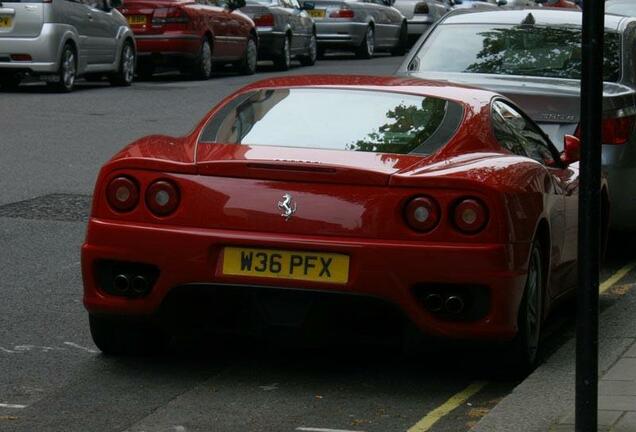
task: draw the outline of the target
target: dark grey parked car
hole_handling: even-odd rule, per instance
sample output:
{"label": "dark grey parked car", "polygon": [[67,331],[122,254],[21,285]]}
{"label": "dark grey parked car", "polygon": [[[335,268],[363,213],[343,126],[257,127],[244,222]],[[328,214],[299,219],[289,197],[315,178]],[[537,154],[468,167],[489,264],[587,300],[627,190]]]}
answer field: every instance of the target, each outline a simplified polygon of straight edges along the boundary
{"label": "dark grey parked car", "polygon": [[[559,149],[563,148],[564,134],[576,134],[580,119],[581,35],[581,11],[542,8],[538,9],[488,11],[468,13],[452,12],[440,21],[412,50],[398,70],[398,74],[460,82],[496,91],[507,96],[523,108],[539,125]],[[611,15],[605,15],[605,46],[603,98],[603,166],[608,175],[611,206],[610,226],[616,229],[636,230],[636,135],[633,130],[636,120],[636,52],[636,19]]]}
{"label": "dark grey parked car", "polygon": [[240,9],[254,21],[259,38],[258,55],[260,60],[272,60],[278,69],[285,70],[289,69],[292,58],[298,58],[302,65],[309,66],[315,63],[317,56],[317,47],[316,30],[314,22],[305,9],[310,9],[314,5],[308,2],[306,6],[301,7],[297,0],[248,0],[246,6]]}
{"label": "dark grey parked car", "polygon": [[328,49],[353,50],[359,58],[371,58],[376,51],[387,50],[396,55],[401,55],[405,53],[408,43],[408,29],[406,17],[398,10],[392,6],[394,0],[318,0],[310,2],[315,6],[309,12],[316,24],[319,54],[322,55]]}

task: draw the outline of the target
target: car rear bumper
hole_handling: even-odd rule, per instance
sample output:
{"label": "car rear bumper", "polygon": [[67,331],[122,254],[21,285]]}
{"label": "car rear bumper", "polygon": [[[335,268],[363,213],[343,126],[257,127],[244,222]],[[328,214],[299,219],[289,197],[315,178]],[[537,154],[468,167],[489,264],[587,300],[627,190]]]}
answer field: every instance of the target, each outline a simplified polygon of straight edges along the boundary
{"label": "car rear bumper", "polygon": [[183,33],[177,33],[171,34],[165,33],[156,35],[135,35],[138,54],[140,56],[161,55],[178,56],[182,55],[192,57],[198,55],[201,48],[201,39],[197,34]]}
{"label": "car rear bumper", "polygon": [[259,60],[270,60],[274,57],[282,54],[284,43],[284,39],[286,36],[284,32],[271,31],[266,31],[258,30],[258,56]]}
{"label": "car rear bumper", "polygon": [[[525,281],[528,244],[423,244],[419,242],[391,242],[354,238],[298,237],[300,236],[192,228],[159,226],[139,223],[123,223],[92,218],[89,222],[86,240],[82,248],[82,265],[84,285],[84,304],[89,312],[129,316],[151,316],[159,311],[163,301],[172,290],[189,284],[245,286],[266,286],[288,289],[361,295],[380,299],[397,306],[423,333],[447,338],[481,340],[509,340],[516,334],[518,309]],[[226,246],[314,251],[347,254],[350,258],[349,282],[341,285],[322,283],[222,275],[222,250]],[[421,287],[434,286],[449,290],[477,284],[488,292],[487,306],[478,319],[454,320],[439,316],[427,310],[416,294]],[[98,264],[104,261],[150,264],[158,270],[158,275],[148,295],[142,298],[129,298],[107,294],[101,285],[103,278],[97,276]]]}
{"label": "car rear bumper", "polygon": [[[26,71],[34,73],[55,73],[58,69],[58,63],[59,51],[63,41],[67,29],[59,25],[47,23],[43,25],[42,29],[39,35],[35,37],[4,37],[0,38],[0,70],[5,70]],[[25,54],[31,56],[32,61],[11,61],[11,54]]]}
{"label": "car rear bumper", "polygon": [[412,37],[418,36],[426,32],[432,26],[432,21],[428,19],[422,20],[414,20],[416,19],[407,21],[408,34]]}
{"label": "car rear bumper", "polygon": [[366,34],[367,23],[353,22],[316,21],[316,34],[318,45],[326,47],[356,47],[361,44]]}

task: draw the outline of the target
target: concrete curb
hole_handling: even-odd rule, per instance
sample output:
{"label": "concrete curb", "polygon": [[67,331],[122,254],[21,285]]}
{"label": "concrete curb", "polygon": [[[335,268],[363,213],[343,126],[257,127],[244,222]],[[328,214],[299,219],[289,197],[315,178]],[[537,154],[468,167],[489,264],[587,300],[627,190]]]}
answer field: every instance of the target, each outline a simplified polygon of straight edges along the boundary
{"label": "concrete curb", "polygon": [[[529,376],[471,429],[472,432],[545,432],[562,417],[574,410],[575,366],[575,340],[571,339]],[[603,376],[607,371],[634,342],[636,337],[636,290],[631,290],[601,314],[599,333],[599,377]]]}

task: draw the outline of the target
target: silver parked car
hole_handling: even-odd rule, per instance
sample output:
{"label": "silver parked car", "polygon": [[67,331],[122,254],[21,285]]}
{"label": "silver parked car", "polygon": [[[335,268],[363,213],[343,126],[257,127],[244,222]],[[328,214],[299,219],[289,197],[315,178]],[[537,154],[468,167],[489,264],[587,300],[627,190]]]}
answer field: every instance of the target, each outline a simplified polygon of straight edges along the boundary
{"label": "silver parked car", "polygon": [[[472,13],[452,12],[440,21],[413,49],[398,70],[399,74],[464,83],[496,91],[509,97],[537,122],[552,142],[562,151],[565,134],[577,135],[580,118],[581,37],[581,12],[574,10],[539,8],[540,9],[484,11]],[[608,176],[611,207],[610,224],[613,229],[636,230],[636,136],[634,129],[636,122],[636,19],[607,14],[605,18],[604,81],[603,87],[602,164]]]}
{"label": "silver parked car", "polygon": [[38,76],[61,91],[72,91],[77,77],[83,75],[93,79],[106,75],[115,85],[130,85],[134,77],[135,57],[135,44],[133,34],[123,16],[115,8],[120,0],[7,0],[0,2],[0,86],[7,88],[16,87],[25,75]]}
{"label": "silver parked car", "polygon": [[395,55],[402,55],[406,52],[408,41],[408,33],[407,20],[401,12],[392,6],[394,0],[317,0],[309,2],[315,7],[308,11],[315,21],[318,43],[318,52],[321,57],[327,49],[338,49],[353,50],[358,58],[371,58],[376,51],[388,50]]}

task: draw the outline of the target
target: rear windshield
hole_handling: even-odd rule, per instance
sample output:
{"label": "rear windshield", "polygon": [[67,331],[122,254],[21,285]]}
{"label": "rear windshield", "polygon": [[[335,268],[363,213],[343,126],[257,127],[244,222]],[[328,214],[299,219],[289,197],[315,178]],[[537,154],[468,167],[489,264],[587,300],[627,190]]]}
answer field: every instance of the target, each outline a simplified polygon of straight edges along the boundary
{"label": "rear windshield", "polygon": [[410,153],[430,154],[438,149],[453,135],[461,120],[463,112],[460,104],[438,98],[407,95],[394,93],[353,90],[300,88],[260,90],[241,95],[227,105],[208,122],[201,136],[201,141],[230,144],[261,145],[405,154]]}
{"label": "rear windshield", "polygon": [[[482,24],[468,25],[446,24],[438,27],[430,36],[417,55],[419,71],[456,72],[564,78],[581,79],[581,29],[577,27],[549,27],[533,25],[512,25]],[[604,80],[617,82],[620,78],[620,36],[614,32],[605,32],[604,64]]]}

